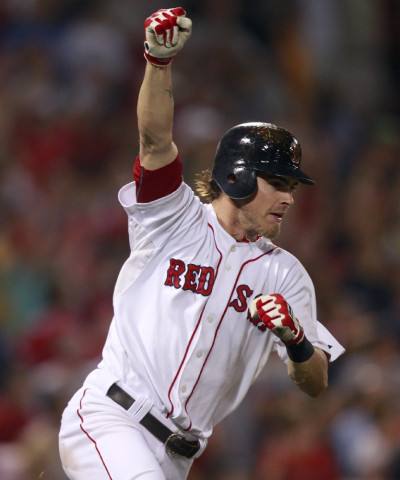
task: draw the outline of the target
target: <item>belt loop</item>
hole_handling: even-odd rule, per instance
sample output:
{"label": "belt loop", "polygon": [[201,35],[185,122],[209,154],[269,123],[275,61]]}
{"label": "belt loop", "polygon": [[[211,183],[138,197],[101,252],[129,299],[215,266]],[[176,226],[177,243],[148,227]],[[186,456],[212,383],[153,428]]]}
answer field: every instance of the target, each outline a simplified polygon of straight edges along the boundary
{"label": "belt loop", "polygon": [[141,402],[137,402],[134,398],[115,382],[107,391],[107,396],[123,408],[130,413],[135,409],[134,415],[138,422],[164,444],[167,451],[170,455],[179,455],[187,458],[191,458],[200,450],[201,445],[199,440],[190,440],[181,432],[173,432],[162,422],[152,414],[149,411],[152,405],[150,401],[141,400]]}
{"label": "belt loop", "polygon": [[152,404],[150,400],[141,398],[143,399],[141,399],[135,400],[131,407],[127,410],[130,415],[132,415],[133,418],[139,422],[143,419],[146,414],[151,410],[152,406]]}
{"label": "belt loop", "polygon": [[109,388],[106,395],[114,401],[125,409],[136,421],[140,422],[146,414],[150,411],[152,407],[152,403],[149,399],[145,398],[134,398],[126,391],[126,387],[121,385],[121,382],[114,382]]}

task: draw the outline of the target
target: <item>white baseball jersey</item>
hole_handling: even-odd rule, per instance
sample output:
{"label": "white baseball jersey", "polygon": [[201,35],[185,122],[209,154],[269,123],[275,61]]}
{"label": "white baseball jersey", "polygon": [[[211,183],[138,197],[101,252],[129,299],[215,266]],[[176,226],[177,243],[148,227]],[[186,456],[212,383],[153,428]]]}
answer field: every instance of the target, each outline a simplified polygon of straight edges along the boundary
{"label": "white baseball jersey", "polygon": [[202,204],[187,184],[183,183],[173,193],[148,203],[136,202],[135,182],[131,182],[120,190],[118,199],[128,214],[131,254],[121,269],[114,292],[114,315],[99,368],[90,375],[87,382],[119,382],[136,400],[137,410],[145,414],[153,404],[182,429],[204,439],[210,436],[214,425],[236,408],[265,365],[271,352],[276,351],[283,360],[287,360],[286,349],[276,336],[269,331],[261,331],[251,321],[248,310],[251,300],[260,293],[281,293],[292,307],[311,343],[329,353],[331,362],[343,352],[343,348],[317,320],[315,293],[311,279],[299,261],[291,254],[262,237],[254,243],[238,242],[221,227],[211,205]]}

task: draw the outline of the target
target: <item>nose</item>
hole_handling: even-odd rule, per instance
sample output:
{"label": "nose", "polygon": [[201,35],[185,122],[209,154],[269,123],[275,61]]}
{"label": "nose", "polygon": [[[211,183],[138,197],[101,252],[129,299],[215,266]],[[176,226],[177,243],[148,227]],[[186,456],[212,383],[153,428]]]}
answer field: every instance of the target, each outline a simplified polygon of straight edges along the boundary
{"label": "nose", "polygon": [[286,204],[287,205],[293,205],[294,203],[294,199],[293,192],[291,191],[284,191],[286,192],[282,192],[282,203]]}

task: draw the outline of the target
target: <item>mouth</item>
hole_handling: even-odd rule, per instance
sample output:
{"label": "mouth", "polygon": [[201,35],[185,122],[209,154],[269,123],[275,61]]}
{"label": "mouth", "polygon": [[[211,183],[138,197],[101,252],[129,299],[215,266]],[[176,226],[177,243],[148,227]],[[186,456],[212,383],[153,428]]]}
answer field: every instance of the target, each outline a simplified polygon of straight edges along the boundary
{"label": "mouth", "polygon": [[268,214],[276,223],[281,223],[283,219],[284,214],[282,213],[277,213],[273,212]]}

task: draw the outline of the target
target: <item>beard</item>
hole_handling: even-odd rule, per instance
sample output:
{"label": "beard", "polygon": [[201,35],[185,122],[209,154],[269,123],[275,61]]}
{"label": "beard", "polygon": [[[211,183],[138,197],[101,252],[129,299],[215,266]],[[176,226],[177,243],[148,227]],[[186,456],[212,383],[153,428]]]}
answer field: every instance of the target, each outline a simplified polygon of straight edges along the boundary
{"label": "beard", "polygon": [[251,241],[255,241],[259,236],[264,237],[272,240],[278,237],[281,229],[281,225],[277,223],[267,222],[262,222],[263,219],[256,221],[251,217],[244,213],[243,214],[242,220],[244,227],[245,231],[247,240]]}
{"label": "beard", "polygon": [[263,236],[264,236],[272,240],[278,237],[280,233],[280,229],[281,229],[280,225],[274,225],[267,230]]}

